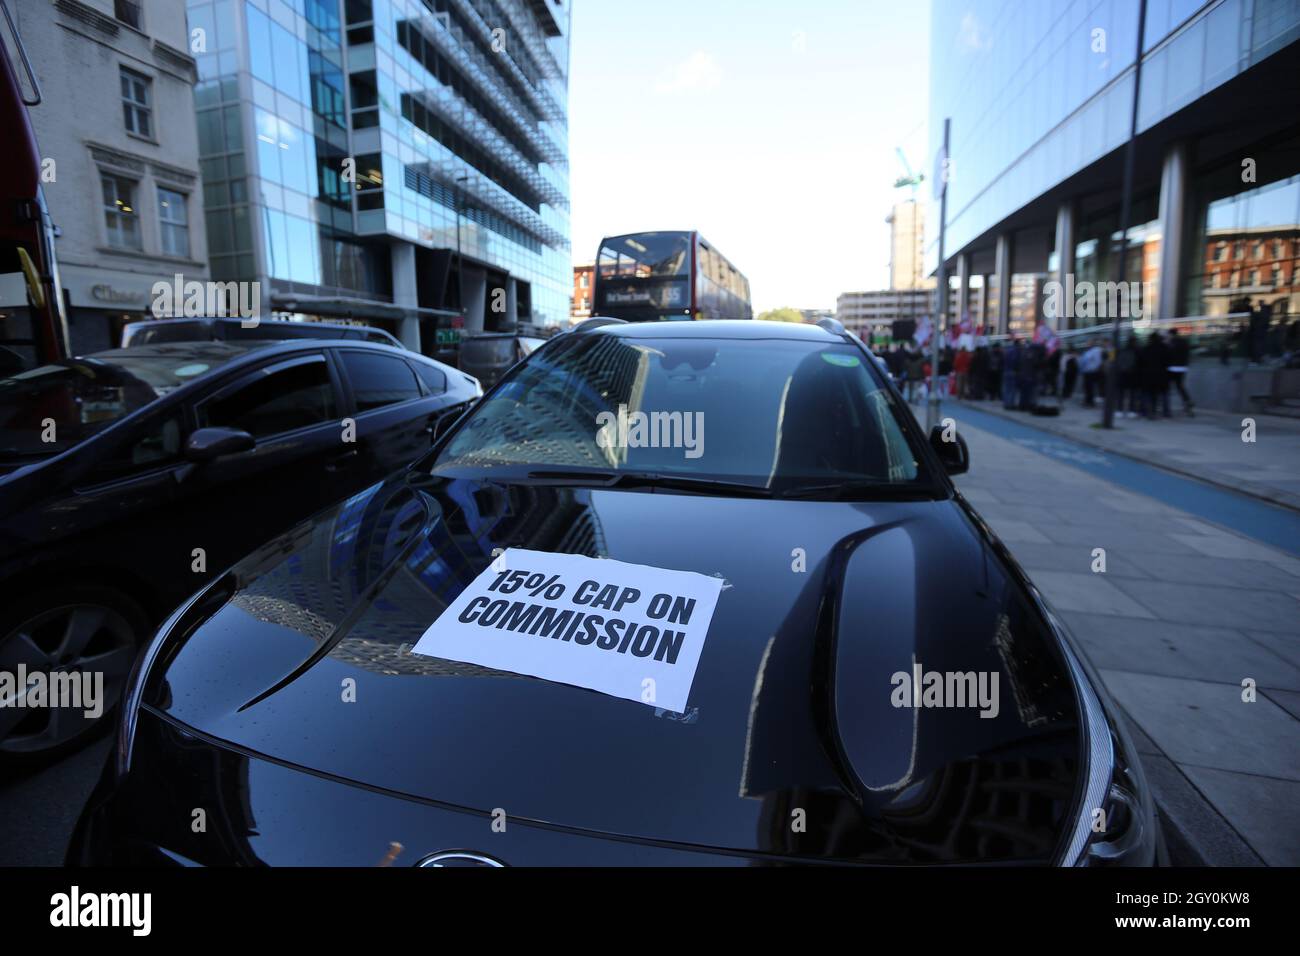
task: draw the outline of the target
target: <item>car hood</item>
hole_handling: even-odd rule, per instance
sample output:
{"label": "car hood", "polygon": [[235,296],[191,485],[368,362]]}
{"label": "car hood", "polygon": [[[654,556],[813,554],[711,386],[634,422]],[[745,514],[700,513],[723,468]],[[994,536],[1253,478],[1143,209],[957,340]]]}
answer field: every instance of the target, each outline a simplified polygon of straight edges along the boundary
{"label": "car hood", "polygon": [[[958,501],[869,502],[786,501],[419,477],[374,486],[271,543],[235,567],[217,587],[217,609],[179,631],[153,667],[144,697],[149,707],[210,736],[294,765],[415,798],[492,816],[656,841],[803,857],[882,862],[1049,861],[1074,798],[1080,748],[1075,694],[1055,639]],[[428,626],[504,547],[582,554],[724,578],[685,712],[675,713],[582,688],[409,652]],[[996,715],[989,706],[902,706],[899,674],[974,674],[999,693]]]}

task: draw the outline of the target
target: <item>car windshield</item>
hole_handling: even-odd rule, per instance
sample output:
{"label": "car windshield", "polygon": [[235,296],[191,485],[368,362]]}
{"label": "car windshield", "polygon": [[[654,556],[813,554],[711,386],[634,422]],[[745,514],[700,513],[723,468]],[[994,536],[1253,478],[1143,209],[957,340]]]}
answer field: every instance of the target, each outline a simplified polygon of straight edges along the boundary
{"label": "car windshield", "polygon": [[432,466],[436,474],[499,470],[534,477],[592,474],[614,482],[633,475],[722,481],[778,493],[840,485],[933,490],[931,479],[900,423],[900,411],[860,350],[851,344],[788,339],[635,337],[612,334],[568,335],[532,356],[483,401],[453,436]]}
{"label": "car windshield", "polygon": [[64,451],[184,384],[246,353],[250,347],[220,343],[188,343],[134,347],[102,352],[39,367],[0,378],[0,457],[10,460],[47,457]]}

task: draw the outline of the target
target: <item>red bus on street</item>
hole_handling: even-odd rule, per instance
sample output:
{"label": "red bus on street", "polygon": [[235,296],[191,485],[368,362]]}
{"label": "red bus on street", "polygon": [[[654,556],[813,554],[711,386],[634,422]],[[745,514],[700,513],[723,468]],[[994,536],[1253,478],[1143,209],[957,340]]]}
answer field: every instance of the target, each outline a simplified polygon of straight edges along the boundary
{"label": "red bus on street", "polygon": [[603,238],[596,263],[592,314],[634,321],[717,319],[753,319],[748,279],[696,231],[663,231],[639,233]]}

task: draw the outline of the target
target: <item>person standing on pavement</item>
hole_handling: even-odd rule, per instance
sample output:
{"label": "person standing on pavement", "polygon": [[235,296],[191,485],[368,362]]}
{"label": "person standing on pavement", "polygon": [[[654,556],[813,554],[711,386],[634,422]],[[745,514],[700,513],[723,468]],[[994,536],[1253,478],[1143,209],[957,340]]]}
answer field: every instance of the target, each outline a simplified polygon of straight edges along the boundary
{"label": "person standing on pavement", "polygon": [[1193,405],[1185,385],[1185,377],[1188,371],[1190,356],[1190,346],[1187,338],[1179,334],[1176,328],[1171,330],[1168,346],[1170,364],[1168,368],[1170,381],[1180,395],[1185,413],[1190,417],[1194,416]]}
{"label": "person standing on pavement", "polygon": [[969,376],[972,358],[971,352],[964,347],[959,350],[954,358],[953,368],[956,379],[956,397],[961,400],[967,399],[969,392]]}
{"label": "person standing on pavement", "polygon": [[1016,338],[1012,334],[1003,355],[1001,382],[1001,388],[1003,407],[1008,410],[1014,410],[1017,404],[1019,367],[1021,360],[1022,351]]}
{"label": "person standing on pavement", "polygon": [[919,348],[909,353],[907,365],[908,387],[908,402],[915,401],[924,379],[924,353]]}
{"label": "person standing on pavement", "polygon": [[1117,356],[1116,363],[1119,391],[1117,414],[1132,418],[1136,418],[1142,405],[1138,369],[1140,354],[1136,336],[1130,334]]}
{"label": "person standing on pavement", "polygon": [[971,358],[968,377],[968,397],[973,400],[981,400],[987,395],[985,391],[988,373],[988,350],[984,345],[980,345],[975,348]]}
{"label": "person standing on pavement", "polygon": [[1079,374],[1078,359],[1075,349],[1071,346],[1066,348],[1063,360],[1064,372],[1063,377],[1062,400],[1068,400],[1073,394]]}
{"label": "person standing on pavement", "polygon": [[1036,406],[1039,383],[1046,363],[1046,352],[1044,346],[1036,342],[1028,342],[1021,348],[1018,373],[1018,394],[1017,407],[1022,411],[1032,412]]}
{"label": "person standing on pavement", "polygon": [[1158,331],[1153,331],[1148,338],[1146,344],[1139,349],[1138,360],[1138,376],[1143,398],[1142,405],[1143,414],[1150,419],[1155,419],[1160,413],[1159,408],[1162,392],[1164,396],[1165,413],[1167,416],[1168,394],[1168,358],[1169,352]]}
{"label": "person standing on pavement", "polygon": [[985,387],[985,391],[988,398],[993,401],[1000,400],[1001,393],[1004,363],[1004,353],[1001,343],[994,343],[989,353]]}
{"label": "person standing on pavement", "polygon": [[1080,357],[1078,363],[1084,382],[1084,395],[1083,406],[1088,407],[1094,407],[1104,359],[1103,351],[1100,345],[1095,341],[1090,341],[1089,346]]}

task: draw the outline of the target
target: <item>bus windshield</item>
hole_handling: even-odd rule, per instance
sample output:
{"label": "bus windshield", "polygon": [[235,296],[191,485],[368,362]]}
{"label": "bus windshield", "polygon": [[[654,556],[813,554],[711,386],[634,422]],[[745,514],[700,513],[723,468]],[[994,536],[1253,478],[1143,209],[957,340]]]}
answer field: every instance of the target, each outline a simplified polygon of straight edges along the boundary
{"label": "bus windshield", "polygon": [[646,278],[654,276],[683,276],[689,274],[691,239],[690,234],[681,232],[661,232],[611,238],[601,247],[599,265],[602,278]]}

